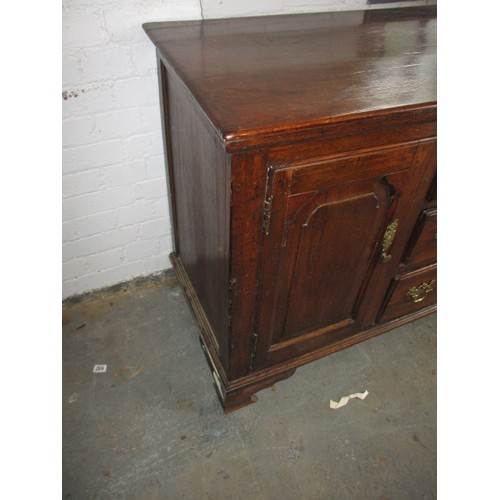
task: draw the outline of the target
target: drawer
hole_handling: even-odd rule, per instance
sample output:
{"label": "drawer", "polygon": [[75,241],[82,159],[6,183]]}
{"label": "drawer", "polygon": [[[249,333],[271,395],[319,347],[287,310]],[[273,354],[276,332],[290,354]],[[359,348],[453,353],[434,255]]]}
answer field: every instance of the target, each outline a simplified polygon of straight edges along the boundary
{"label": "drawer", "polygon": [[407,247],[403,255],[403,263],[409,266],[420,266],[436,262],[437,252],[437,209],[428,209],[423,212],[416,225]]}
{"label": "drawer", "polygon": [[422,269],[397,276],[390,285],[385,301],[378,318],[378,322],[384,322],[416,312],[421,309],[434,305],[437,299],[437,268],[435,264]]}

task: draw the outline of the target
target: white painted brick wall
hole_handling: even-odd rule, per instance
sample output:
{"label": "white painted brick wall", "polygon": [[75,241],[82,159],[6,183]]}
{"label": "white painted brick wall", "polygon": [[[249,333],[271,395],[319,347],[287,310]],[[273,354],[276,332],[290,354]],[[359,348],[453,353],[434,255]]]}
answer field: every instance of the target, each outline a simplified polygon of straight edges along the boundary
{"label": "white painted brick wall", "polygon": [[63,298],[109,285],[169,267],[168,254],[171,250],[166,184],[164,168],[155,51],[141,27],[146,21],[199,19],[201,15],[199,0],[63,0],[63,95],[62,106],[63,128],[63,251]]}
{"label": "white painted brick wall", "polygon": [[[89,291],[164,269],[170,266],[168,255],[171,250],[170,224],[166,188],[157,80],[155,51],[141,27],[144,22],[191,19],[367,8],[366,0],[254,0],[250,2],[230,0],[63,0],[63,83],[62,93],[63,143],[63,227],[63,298]],[[420,0],[409,4],[426,4],[431,0]]]}

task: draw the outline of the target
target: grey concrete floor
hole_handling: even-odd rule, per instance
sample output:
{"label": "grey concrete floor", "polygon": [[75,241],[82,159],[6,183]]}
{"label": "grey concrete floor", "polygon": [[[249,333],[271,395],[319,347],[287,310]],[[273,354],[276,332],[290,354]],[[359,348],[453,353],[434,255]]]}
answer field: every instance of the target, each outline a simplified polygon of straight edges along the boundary
{"label": "grey concrete floor", "polygon": [[[300,368],[292,377],[258,393],[259,402],[226,416],[221,410],[198,338],[197,328],[176,280],[169,274],[158,280],[132,283],[111,291],[98,292],[63,308],[63,498],[76,499],[318,499],[421,499],[436,497],[436,319],[433,315]],[[368,390],[366,400],[353,399],[344,408],[330,410],[329,400]],[[95,364],[107,364],[106,373],[92,373]]]}

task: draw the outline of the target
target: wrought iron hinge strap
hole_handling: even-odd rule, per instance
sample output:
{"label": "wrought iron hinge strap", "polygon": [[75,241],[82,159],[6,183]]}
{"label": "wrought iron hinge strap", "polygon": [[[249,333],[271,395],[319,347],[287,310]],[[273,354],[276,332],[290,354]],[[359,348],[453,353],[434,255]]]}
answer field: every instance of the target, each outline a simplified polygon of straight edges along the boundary
{"label": "wrought iron hinge strap", "polygon": [[254,360],[257,354],[257,352],[258,334],[254,332],[252,334],[252,345],[251,350],[250,365],[250,369],[252,369],[253,368]]}
{"label": "wrought iron hinge strap", "polygon": [[263,218],[263,229],[265,234],[268,235],[270,234],[271,211],[272,209],[272,196],[264,201]]}

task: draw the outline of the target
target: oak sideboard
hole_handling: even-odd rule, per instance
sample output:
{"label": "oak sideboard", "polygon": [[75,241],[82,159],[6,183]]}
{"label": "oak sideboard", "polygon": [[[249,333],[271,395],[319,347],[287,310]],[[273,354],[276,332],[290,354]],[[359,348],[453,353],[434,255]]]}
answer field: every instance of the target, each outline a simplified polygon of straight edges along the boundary
{"label": "oak sideboard", "polygon": [[226,412],[256,401],[255,393],[291,375],[297,367],[436,311],[436,239],[437,229],[436,144],[436,7],[421,7],[144,24],[144,29],[156,47],[173,240],[172,264],[200,330],[201,343],[214,377],[216,391]]}

